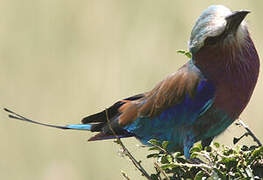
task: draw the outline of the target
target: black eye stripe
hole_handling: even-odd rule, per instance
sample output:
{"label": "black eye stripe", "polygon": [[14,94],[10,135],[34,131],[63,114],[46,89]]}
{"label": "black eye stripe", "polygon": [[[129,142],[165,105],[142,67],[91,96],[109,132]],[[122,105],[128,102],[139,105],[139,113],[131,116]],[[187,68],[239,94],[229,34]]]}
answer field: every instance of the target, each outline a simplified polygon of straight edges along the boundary
{"label": "black eye stripe", "polygon": [[214,45],[219,41],[219,37],[217,36],[215,37],[207,37],[204,42],[205,45]]}
{"label": "black eye stripe", "polygon": [[209,46],[214,45],[218,43],[224,39],[225,39],[228,34],[228,27],[226,27],[226,30],[225,28],[224,32],[217,36],[211,37],[207,37],[204,42],[204,45],[211,45]]}

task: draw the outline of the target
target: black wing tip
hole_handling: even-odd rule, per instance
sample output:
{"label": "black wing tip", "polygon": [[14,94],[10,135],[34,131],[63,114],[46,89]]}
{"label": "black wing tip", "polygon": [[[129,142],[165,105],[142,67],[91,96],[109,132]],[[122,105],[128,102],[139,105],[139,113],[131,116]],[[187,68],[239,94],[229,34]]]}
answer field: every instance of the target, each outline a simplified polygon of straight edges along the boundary
{"label": "black wing tip", "polygon": [[91,116],[84,117],[81,121],[82,124],[86,124],[91,123],[98,122],[96,118],[93,117],[93,115],[89,115]]}
{"label": "black wing tip", "polygon": [[[90,123],[103,122],[107,122],[106,111],[104,110],[100,112],[99,112],[83,118],[81,121],[84,124]],[[119,113],[118,109],[124,104],[126,103],[124,102],[121,100],[122,101],[118,101],[114,104],[111,107],[107,108],[108,113],[108,117],[110,120],[118,115]],[[123,100],[126,100],[131,101],[139,99],[145,96],[144,94],[137,94],[137,95],[129,97]]]}
{"label": "black wing tip", "polygon": [[80,121],[84,124],[86,124],[90,122],[90,120],[89,115],[88,117],[85,117]]}
{"label": "black wing tip", "polygon": [[98,122],[105,122],[106,115],[105,111],[101,111],[101,112],[96,113],[83,118],[81,121],[83,124]]}

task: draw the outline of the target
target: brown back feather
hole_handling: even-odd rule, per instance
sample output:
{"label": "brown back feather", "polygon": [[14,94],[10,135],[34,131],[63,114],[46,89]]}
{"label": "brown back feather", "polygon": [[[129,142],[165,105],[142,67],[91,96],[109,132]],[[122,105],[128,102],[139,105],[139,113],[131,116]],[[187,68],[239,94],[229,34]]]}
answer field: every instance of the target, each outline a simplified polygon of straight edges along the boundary
{"label": "brown back feather", "polygon": [[188,63],[174,73],[172,74],[162,81],[152,90],[146,93],[144,97],[135,101],[132,101],[123,105],[118,110],[123,113],[121,115],[119,118],[119,124],[123,126],[127,125],[133,122],[138,116],[154,117],[161,113],[165,109],[181,102],[184,98],[186,93],[190,95],[190,97],[194,97],[196,88],[199,83],[200,79],[200,75],[198,71],[193,71],[190,64]]}

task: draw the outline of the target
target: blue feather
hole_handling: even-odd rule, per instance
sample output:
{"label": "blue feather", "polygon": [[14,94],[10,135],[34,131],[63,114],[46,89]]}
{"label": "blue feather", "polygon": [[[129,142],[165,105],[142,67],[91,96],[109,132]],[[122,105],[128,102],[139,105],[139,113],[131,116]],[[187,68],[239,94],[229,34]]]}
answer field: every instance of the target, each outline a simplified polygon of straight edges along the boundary
{"label": "blue feather", "polygon": [[[194,133],[187,130],[187,126],[193,126],[196,120],[212,106],[214,97],[215,89],[214,85],[210,82],[203,78],[199,83],[194,97],[190,97],[190,95],[186,93],[184,100],[180,103],[170,107],[165,110],[157,116],[151,119],[148,117],[139,117],[132,123],[124,127],[127,131],[136,134],[136,136],[142,143],[147,144],[150,139],[157,139],[163,141],[167,141],[171,142],[168,146],[168,150],[173,151],[179,148],[185,147],[187,150],[184,151],[189,153],[189,149],[195,141]],[[189,138],[184,138],[187,136]]]}
{"label": "blue feather", "polygon": [[82,130],[86,130],[90,131],[91,130],[91,126],[93,125],[87,124],[73,124],[71,125],[70,125],[65,126],[69,129]]}

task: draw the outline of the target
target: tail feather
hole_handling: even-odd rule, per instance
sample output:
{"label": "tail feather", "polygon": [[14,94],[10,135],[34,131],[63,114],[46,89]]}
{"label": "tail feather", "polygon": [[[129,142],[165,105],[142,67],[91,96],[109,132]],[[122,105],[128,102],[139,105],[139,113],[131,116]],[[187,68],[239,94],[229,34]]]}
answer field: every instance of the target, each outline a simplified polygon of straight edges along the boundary
{"label": "tail feather", "polygon": [[[108,135],[102,132],[100,133],[99,133],[93,136],[89,139],[87,140],[90,141],[94,141],[103,140],[114,139],[117,137],[113,135]],[[121,135],[117,135],[118,138],[122,138],[133,137],[134,135],[135,134],[128,133],[127,134]]]}
{"label": "tail feather", "polygon": [[100,132],[105,125],[106,125],[106,121],[104,124],[104,122],[102,123],[92,124],[91,131],[94,132]]}
{"label": "tail feather", "polygon": [[5,111],[9,113],[9,118],[15,119],[19,120],[24,121],[35,124],[48,127],[60,129],[64,129],[65,131],[65,129],[80,130],[86,130],[90,131],[92,125],[88,124],[81,124],[71,125],[61,126],[55,125],[44,123],[43,123],[29,119],[14,112],[6,108],[4,108]]}
{"label": "tail feather", "polygon": [[70,125],[65,126],[70,129],[79,130],[86,130],[91,131],[91,129],[92,125],[88,124],[74,124]]}
{"label": "tail feather", "polygon": [[[43,126],[66,130],[64,129],[79,130],[84,130],[94,132],[100,132],[88,140],[91,141],[109,139],[113,139],[117,137],[113,134],[116,134],[119,138],[130,137],[134,136],[134,134],[130,133],[127,131],[120,125],[118,120],[120,115],[123,113],[120,108],[122,106],[125,104],[130,102],[141,98],[144,97],[144,94],[139,94],[134,96],[121,100],[117,102],[107,109],[98,113],[89,116],[82,119],[82,124],[74,124],[62,126],[54,125],[46,123],[44,123],[32,120],[18,114],[6,108],[4,108],[5,111],[9,113],[10,118],[28,122],[33,124],[37,124]],[[114,133],[112,131],[113,129]],[[107,110],[107,115],[106,113]]]}

